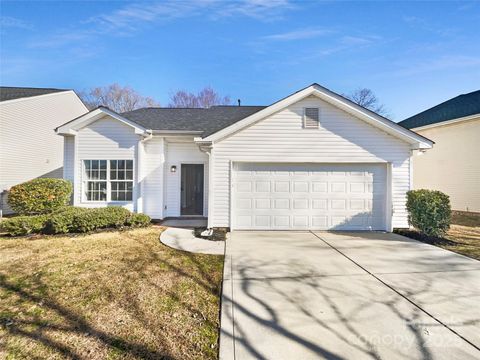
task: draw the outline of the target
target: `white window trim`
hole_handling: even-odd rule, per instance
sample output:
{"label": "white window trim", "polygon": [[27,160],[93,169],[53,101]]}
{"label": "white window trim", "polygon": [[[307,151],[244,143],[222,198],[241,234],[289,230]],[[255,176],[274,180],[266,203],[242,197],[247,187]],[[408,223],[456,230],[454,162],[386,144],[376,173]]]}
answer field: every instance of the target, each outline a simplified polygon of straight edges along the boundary
{"label": "white window trim", "polygon": [[[135,189],[134,191],[136,174],[135,171],[135,160],[132,158],[91,158],[87,158],[81,159],[81,202],[88,204],[116,204],[121,205],[132,204],[135,200]],[[132,200],[118,201],[119,200],[111,201],[111,184],[112,180],[110,178],[110,160],[132,160],[132,171],[133,171],[132,175],[133,179],[131,180],[133,184],[132,187]],[[107,160],[107,180],[90,180],[86,178],[85,165],[84,160]],[[87,200],[86,193],[86,183],[89,181],[96,181],[100,182],[103,181],[107,182],[107,200]]]}
{"label": "white window trim", "polygon": [[[321,128],[320,127],[320,123],[321,113],[320,107],[316,106],[318,107],[312,106],[314,107],[308,107],[308,106],[303,108],[303,129],[308,129],[312,130]],[[309,108],[314,108],[318,110],[318,117],[317,126],[315,127],[310,126],[306,126],[306,113],[307,109],[311,109]]]}

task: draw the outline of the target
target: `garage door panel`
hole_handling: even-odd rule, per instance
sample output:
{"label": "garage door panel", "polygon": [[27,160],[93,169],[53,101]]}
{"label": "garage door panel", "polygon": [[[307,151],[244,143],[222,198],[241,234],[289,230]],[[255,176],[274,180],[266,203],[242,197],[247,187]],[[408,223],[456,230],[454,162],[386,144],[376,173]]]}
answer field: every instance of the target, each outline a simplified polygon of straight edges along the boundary
{"label": "garage door panel", "polygon": [[237,229],[294,229],[385,230],[385,220],[386,164],[235,164],[233,178],[232,228]]}

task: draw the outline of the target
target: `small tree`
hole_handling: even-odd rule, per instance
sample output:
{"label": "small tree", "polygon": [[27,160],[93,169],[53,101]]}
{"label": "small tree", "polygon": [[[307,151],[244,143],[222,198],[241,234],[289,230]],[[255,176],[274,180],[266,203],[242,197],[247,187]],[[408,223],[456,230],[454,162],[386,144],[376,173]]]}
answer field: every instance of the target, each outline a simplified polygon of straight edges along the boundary
{"label": "small tree", "polygon": [[417,229],[426,235],[431,236],[443,236],[450,227],[451,217],[451,210],[449,196],[439,191],[435,191],[423,189],[419,190],[407,191],[407,201],[406,205],[408,212],[408,218],[410,225]]}
{"label": "small tree", "polygon": [[175,92],[170,95],[170,102],[168,106],[178,108],[182,107],[189,108],[208,108],[215,105],[230,105],[231,101],[229,96],[223,96],[210,87],[206,87],[200,91],[196,94],[183,90],[179,90]]}
{"label": "small tree", "polygon": [[116,83],[103,87],[96,87],[84,92],[80,92],[79,95],[84,103],[91,109],[100,106],[105,106],[117,112],[121,113],[131,111],[139,108],[159,106],[159,105],[152,97],[145,97],[141,95],[129,86],[123,87]]}
{"label": "small tree", "polygon": [[357,104],[368,109],[377,113],[383,116],[388,116],[388,113],[384,105],[380,103],[380,100],[376,96],[372,90],[367,88],[360,88],[348,94],[344,94],[342,95]]}

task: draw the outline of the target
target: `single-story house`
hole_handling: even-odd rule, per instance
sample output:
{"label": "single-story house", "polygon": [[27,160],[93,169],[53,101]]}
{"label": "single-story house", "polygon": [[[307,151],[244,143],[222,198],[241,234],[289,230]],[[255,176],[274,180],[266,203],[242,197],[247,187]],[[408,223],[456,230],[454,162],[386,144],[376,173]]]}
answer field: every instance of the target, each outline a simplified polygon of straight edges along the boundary
{"label": "single-story house", "polygon": [[6,201],[9,188],[15,185],[39,177],[52,177],[63,178],[63,141],[52,129],[73,118],[89,111],[74,91],[65,89],[13,87],[2,87],[0,89],[0,191],[1,195],[0,206],[0,212],[7,213],[11,212]]}
{"label": "single-story house", "polygon": [[460,95],[404,120],[398,124],[433,140],[435,144],[435,148],[420,156],[414,157],[413,162],[414,171],[413,180],[414,189],[424,188],[442,191],[450,196],[451,203],[453,210],[476,212],[480,212],[480,90]]}
{"label": "single-story house", "polygon": [[206,109],[162,108],[146,108],[119,114],[102,106],[57,128],[57,133],[65,137],[64,175],[74,183],[74,205],[89,207],[121,205],[135,211],[145,213],[156,219],[198,216],[208,217],[208,228],[288,230],[293,229],[326,229],[391,230],[395,227],[407,227],[406,193],[412,186],[411,156],[417,151],[432,148],[432,141],[356,104],[316,83],[267,106],[216,106]]}

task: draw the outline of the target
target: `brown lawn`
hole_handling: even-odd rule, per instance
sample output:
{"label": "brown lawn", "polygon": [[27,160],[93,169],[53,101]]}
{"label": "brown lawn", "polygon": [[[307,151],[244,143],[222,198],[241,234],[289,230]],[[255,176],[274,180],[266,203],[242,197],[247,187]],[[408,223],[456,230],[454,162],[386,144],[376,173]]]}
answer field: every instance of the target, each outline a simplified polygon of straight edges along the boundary
{"label": "brown lawn", "polygon": [[60,359],[64,358],[83,359],[216,359],[218,350],[219,302],[223,258],[218,256],[195,255],[170,249],[159,243],[160,226],[122,232],[118,231],[76,236],[42,236],[31,238],[0,238],[0,358],[15,359]]}
{"label": "brown lawn", "polygon": [[418,232],[413,230],[397,229],[394,231],[402,235],[410,237],[420,241],[435,245],[443,248],[475,259],[480,260],[480,214],[476,213],[468,213],[455,211],[452,215],[452,222],[449,230],[444,237],[430,237],[423,235]]}
{"label": "brown lawn", "polygon": [[447,244],[442,246],[443,248],[471,257],[480,260],[480,214],[472,213],[454,212],[452,218],[452,224],[446,238],[455,244]]}

